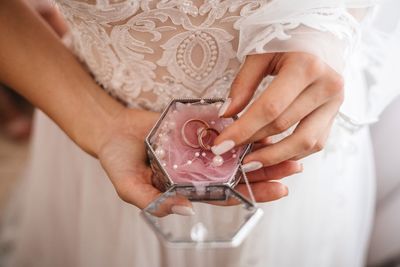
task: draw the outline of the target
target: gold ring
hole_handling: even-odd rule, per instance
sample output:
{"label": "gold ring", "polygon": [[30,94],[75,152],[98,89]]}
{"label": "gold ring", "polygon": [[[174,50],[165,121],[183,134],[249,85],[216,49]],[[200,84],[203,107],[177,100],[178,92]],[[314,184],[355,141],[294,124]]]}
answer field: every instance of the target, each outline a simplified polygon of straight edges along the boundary
{"label": "gold ring", "polygon": [[[214,128],[208,127],[206,128],[204,128],[199,132],[198,137],[198,142],[200,147],[205,150],[211,150],[211,146],[209,144],[205,145],[202,138],[206,136],[209,131],[210,133],[210,131],[214,133],[218,136],[220,134],[219,131]],[[205,136],[204,134],[205,132]]]}
{"label": "gold ring", "polygon": [[[187,121],[182,125],[181,132],[182,138],[185,144],[193,148],[199,148],[201,147],[200,143],[196,145],[196,144],[191,143],[187,138],[185,132],[185,130],[186,128],[189,123],[197,122],[202,123],[205,127],[206,128],[201,128],[203,129],[199,132],[203,132],[203,130],[209,128],[209,124],[206,122],[200,119],[191,119]],[[197,133],[198,135],[199,137],[199,133]]]}

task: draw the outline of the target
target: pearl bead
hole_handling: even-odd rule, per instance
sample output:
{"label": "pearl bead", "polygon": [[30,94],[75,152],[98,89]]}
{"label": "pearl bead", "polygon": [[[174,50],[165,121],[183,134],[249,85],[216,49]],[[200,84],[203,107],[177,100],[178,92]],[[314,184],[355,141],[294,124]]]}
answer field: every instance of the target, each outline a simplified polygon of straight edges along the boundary
{"label": "pearl bead", "polygon": [[188,165],[191,165],[192,163],[191,159],[190,161],[189,159],[187,162]]}
{"label": "pearl bead", "polygon": [[172,130],[176,128],[176,122],[174,121],[169,121],[168,124],[168,128]]}
{"label": "pearl bead", "polygon": [[164,135],[164,137],[163,135],[160,139],[161,143],[166,144],[164,143],[168,143],[170,139],[169,138],[169,137]]}
{"label": "pearl bead", "polygon": [[214,156],[212,162],[212,166],[217,167],[221,166],[224,162],[223,158],[219,155],[215,155],[217,156]]}
{"label": "pearl bead", "polygon": [[238,155],[234,154],[233,153],[232,158],[236,158],[237,156]]}
{"label": "pearl bead", "polygon": [[203,152],[200,154],[204,157],[206,157],[206,153],[204,152]]}
{"label": "pearl bead", "polygon": [[178,167],[178,165],[174,164],[173,167],[173,169],[177,169]]}
{"label": "pearl bead", "polygon": [[197,151],[195,154],[195,157],[199,157],[200,155],[199,151],[198,153]]}
{"label": "pearl bead", "polygon": [[166,153],[164,149],[162,147],[158,147],[155,152],[155,153],[157,156],[157,157],[161,159],[165,157]]}

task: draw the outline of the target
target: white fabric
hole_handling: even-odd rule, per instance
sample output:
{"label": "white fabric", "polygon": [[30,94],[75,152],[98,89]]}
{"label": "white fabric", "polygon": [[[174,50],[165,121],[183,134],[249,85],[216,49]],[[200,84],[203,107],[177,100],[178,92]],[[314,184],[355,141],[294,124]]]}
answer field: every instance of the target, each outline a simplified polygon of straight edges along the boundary
{"label": "white fabric", "polygon": [[160,266],[183,267],[218,267],[222,266],[239,267],[344,266],[363,266],[370,228],[374,199],[374,179],[368,130],[364,128],[354,135],[341,127],[335,126],[326,151],[304,160],[304,173],[285,179],[291,193],[286,199],[262,205],[266,214],[242,247],[236,249],[194,250],[176,250],[163,248],[151,230],[141,218],[137,209],[121,201],[97,161],[80,151],[51,120],[39,112],[36,117],[31,160],[18,201],[13,199],[11,209],[15,216],[10,216],[3,230],[2,247],[11,250],[11,254],[0,257],[5,266],[56,267],[110,267],[147,267]]}
{"label": "white fabric", "polygon": [[[400,99],[398,98],[382,115],[382,120],[373,127],[373,137],[377,168],[377,203],[375,220],[372,235],[368,263],[372,266],[384,263],[391,260],[400,258],[400,234],[398,230],[400,223],[399,211],[400,209],[400,177],[399,158],[400,144],[398,141],[400,130],[398,115],[400,111]],[[369,54],[376,54],[373,60],[368,61],[374,65],[370,72],[372,77],[368,82],[370,90],[369,113],[376,117],[386,106],[400,90],[400,83],[398,83],[398,73],[400,62],[400,50],[398,49],[400,42],[400,27],[399,18],[400,2],[395,0],[385,0],[383,5],[376,12],[376,18],[374,21],[374,26],[375,32],[379,30],[381,38],[375,38],[374,41],[375,46],[369,46]]]}
{"label": "white fabric", "polygon": [[[33,142],[32,159],[22,191],[19,195],[21,206],[17,213],[17,220],[6,223],[3,233],[3,247],[8,245],[13,248],[5,259],[11,262],[11,266],[178,266],[362,266],[367,242],[373,208],[374,192],[373,168],[367,126],[352,133],[340,123],[335,124],[326,150],[305,160],[305,173],[286,179],[291,191],[289,198],[264,205],[265,216],[252,235],[241,248],[230,250],[180,251],[162,248],[140,217],[136,209],[120,201],[98,163],[75,147],[58,128],[40,112],[37,117],[35,136]],[[247,18],[266,8],[268,1],[256,0],[164,0],[160,1],[140,0],[89,0],[85,1],[59,0],[59,6],[71,26],[71,48],[88,67],[96,79],[106,90],[132,107],[161,110],[172,97],[224,97],[240,65],[238,49],[245,40],[241,39],[238,30]],[[329,1],[328,12],[332,8],[342,9],[342,2]],[[347,90],[367,90],[362,83],[351,85]],[[363,106],[361,99],[352,99],[351,103],[356,109]],[[351,4],[363,8],[370,5],[369,0]],[[310,5],[320,1],[307,1]],[[343,24],[341,30],[347,29]]]}
{"label": "white fabric", "polygon": [[342,73],[345,59],[350,53],[350,49],[356,43],[358,35],[358,23],[354,17],[348,12],[345,4],[340,1],[301,1],[297,2],[285,1],[273,1],[243,21],[240,26],[241,41],[238,50],[239,58],[243,60],[246,55],[254,53],[266,53],[300,51],[316,55],[322,59],[338,72]]}
{"label": "white fabric", "polygon": [[398,230],[400,223],[400,218],[399,214],[400,208],[400,173],[399,160],[400,142],[398,142],[398,136],[400,136],[400,127],[398,117],[400,113],[400,99],[398,98],[382,115],[381,120],[372,127],[372,137],[375,157],[377,176],[377,204],[374,225],[371,237],[371,242],[369,251],[368,262],[370,266],[378,266],[394,259],[400,260],[400,233]]}
{"label": "white fabric", "polygon": [[[352,67],[347,69],[345,73],[346,79],[345,102],[341,108],[341,112],[352,118],[355,123],[361,125],[376,122],[384,109],[396,96],[400,94],[400,86],[395,78],[399,69],[400,55],[398,51],[398,47],[400,43],[400,2],[395,0],[385,0],[375,9],[373,14],[368,18],[361,29],[362,35],[362,41],[357,49],[352,56],[348,58],[348,64]],[[353,104],[358,101],[358,105]]]}

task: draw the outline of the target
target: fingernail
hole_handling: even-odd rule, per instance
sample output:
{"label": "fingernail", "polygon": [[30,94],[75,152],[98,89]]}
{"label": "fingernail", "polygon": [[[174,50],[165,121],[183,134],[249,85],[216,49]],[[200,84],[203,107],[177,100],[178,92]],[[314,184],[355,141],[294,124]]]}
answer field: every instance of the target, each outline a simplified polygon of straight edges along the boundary
{"label": "fingernail", "polygon": [[232,101],[232,99],[231,98],[227,98],[223,104],[220,108],[218,114],[219,117],[222,117],[225,113],[229,107]]}
{"label": "fingernail", "polygon": [[299,173],[303,172],[304,168],[302,163],[300,163],[299,166],[297,173]]}
{"label": "fingernail", "polygon": [[257,161],[252,161],[247,163],[242,166],[242,170],[245,172],[249,172],[257,170],[263,167],[263,164],[261,162]]}
{"label": "fingernail", "polygon": [[219,144],[211,147],[212,152],[216,155],[220,155],[225,153],[230,150],[235,146],[235,144],[233,140],[226,140]]}
{"label": "fingernail", "polygon": [[190,216],[195,215],[195,214],[194,210],[190,207],[181,205],[176,205],[171,208],[171,211],[175,214],[186,216]]}
{"label": "fingernail", "polygon": [[289,190],[287,186],[285,186],[286,191],[284,197],[285,197],[289,195]]}

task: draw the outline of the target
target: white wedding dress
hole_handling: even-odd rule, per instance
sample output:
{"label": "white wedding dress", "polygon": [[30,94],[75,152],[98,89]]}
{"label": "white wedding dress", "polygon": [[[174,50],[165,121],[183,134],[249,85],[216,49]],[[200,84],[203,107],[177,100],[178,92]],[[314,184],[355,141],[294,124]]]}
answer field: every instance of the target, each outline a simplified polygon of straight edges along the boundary
{"label": "white wedding dress", "polygon": [[234,249],[180,250],[163,247],[139,215],[138,209],[121,201],[98,162],[77,148],[60,129],[41,112],[37,111],[32,146],[31,159],[24,179],[10,206],[1,234],[2,263],[7,266],[107,267],[208,266],[274,266],[345,266],[354,267],[363,265],[373,213],[374,199],[374,174],[368,128],[364,124],[375,120],[383,107],[395,93],[365,86],[362,70],[373,60],[365,56],[366,46],[357,45],[359,35],[362,31],[359,21],[373,4],[368,1],[211,0],[161,0],[58,0],[58,5],[72,29],[66,43],[88,68],[98,82],[112,95],[133,108],[142,108],[161,111],[171,98],[196,97],[225,97],[244,57],[249,54],[270,52],[303,51],[317,55],[338,72],[344,71],[344,61],[348,62],[345,74],[353,79],[346,79],[346,101],[336,121],[325,150],[304,160],[304,173],[285,179],[291,194],[283,200],[262,204],[265,216],[242,246]]}

